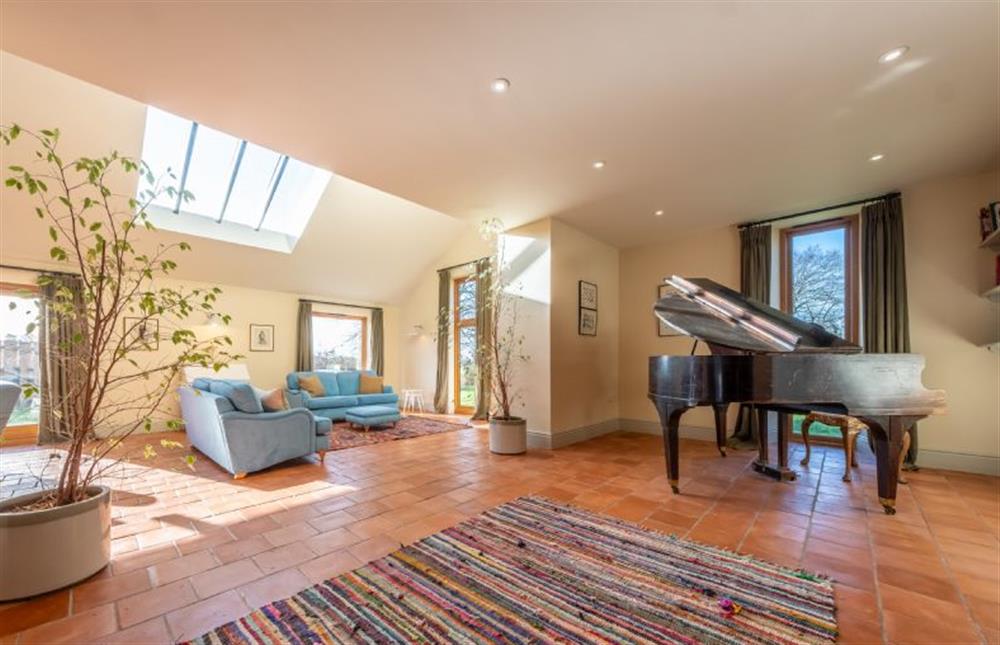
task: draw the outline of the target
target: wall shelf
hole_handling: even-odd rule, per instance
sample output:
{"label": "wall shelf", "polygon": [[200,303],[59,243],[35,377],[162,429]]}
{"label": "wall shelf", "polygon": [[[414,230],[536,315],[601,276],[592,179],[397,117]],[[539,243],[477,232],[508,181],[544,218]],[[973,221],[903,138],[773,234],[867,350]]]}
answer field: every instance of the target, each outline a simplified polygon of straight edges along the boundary
{"label": "wall shelf", "polygon": [[982,248],[989,248],[995,250],[1000,251],[1000,229],[994,231],[981,242],[979,246]]}

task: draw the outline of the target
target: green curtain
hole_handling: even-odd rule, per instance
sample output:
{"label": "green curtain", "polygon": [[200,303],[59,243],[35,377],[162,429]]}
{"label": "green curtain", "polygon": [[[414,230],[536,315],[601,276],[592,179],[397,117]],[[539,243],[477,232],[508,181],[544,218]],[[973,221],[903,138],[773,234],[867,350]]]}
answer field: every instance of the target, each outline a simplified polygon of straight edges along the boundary
{"label": "green curtain", "polygon": [[[75,395],[87,384],[86,359],[89,334],[85,312],[82,280],[76,276],[44,274],[40,300],[39,352],[40,374],[40,412],[38,438],[38,445],[56,443],[70,439],[79,414],[75,404]],[[78,315],[56,314],[57,309],[53,306],[57,301],[61,303],[71,302]],[[69,289],[69,296],[65,290],[58,296],[60,289]]]}
{"label": "green curtain", "polygon": [[492,320],[491,293],[493,286],[492,263],[490,258],[483,258],[475,262],[476,281],[476,324],[477,346],[477,383],[476,408],[472,418],[478,420],[484,420],[489,418],[492,396],[492,389],[490,353],[493,327]]}
{"label": "green curtain", "polygon": [[[897,196],[865,205],[861,212],[862,298],[864,350],[870,353],[908,353],[910,349],[903,213],[901,199]],[[910,431],[911,445],[904,462],[910,469],[914,466],[918,452],[917,430],[915,425]]]}
{"label": "green curtain", "polygon": [[303,372],[312,371],[313,367],[312,338],[312,303],[305,301],[300,301],[299,305],[297,325],[297,340],[296,371]]}
{"label": "green curtain", "polygon": [[[770,302],[771,268],[771,246],[772,230],[770,225],[754,225],[740,229],[740,290],[742,294],[766,304]],[[749,405],[740,405],[738,413],[734,433],[729,442],[731,447],[752,449],[756,447],[756,430],[757,416]]]}
{"label": "green curtain", "polygon": [[449,271],[439,271],[439,289],[437,325],[437,362],[436,385],[434,399],[434,408],[437,413],[447,413],[449,396],[448,391],[449,363],[448,359],[449,331],[449,313],[450,291],[451,284]]}
{"label": "green curtain", "polygon": [[384,348],[383,325],[383,309],[377,308],[372,310],[371,316],[372,328],[372,355],[371,368],[379,376],[383,375],[384,369]]}

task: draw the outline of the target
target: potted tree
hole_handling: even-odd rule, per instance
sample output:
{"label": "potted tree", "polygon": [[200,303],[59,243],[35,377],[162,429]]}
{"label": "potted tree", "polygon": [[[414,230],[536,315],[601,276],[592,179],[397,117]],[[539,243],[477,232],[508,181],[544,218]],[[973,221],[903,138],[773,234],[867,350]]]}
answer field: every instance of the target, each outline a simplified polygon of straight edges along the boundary
{"label": "potted tree", "polygon": [[479,269],[480,287],[486,286],[482,294],[482,304],[490,333],[481,335],[478,350],[481,354],[480,363],[487,372],[490,390],[489,439],[491,452],[499,454],[523,454],[527,448],[526,420],[513,412],[521,403],[522,391],[514,385],[518,366],[529,359],[524,353],[524,336],[518,325],[519,296],[505,267],[504,241],[502,233],[502,224],[497,218],[483,222],[480,233],[492,245],[487,267]]}
{"label": "potted tree", "polygon": [[[180,426],[161,409],[182,366],[197,365],[219,369],[236,357],[229,349],[232,343],[227,335],[202,340],[186,325],[192,314],[212,316],[220,289],[181,288],[163,282],[176,268],[173,253],[191,249],[187,243],[159,244],[146,233],[153,229],[145,210],[160,194],[179,195],[168,178],[156,178],[145,164],[113,152],[105,156],[64,160],[59,156],[59,130],[26,131],[15,124],[0,127],[3,146],[31,145],[34,162],[6,168],[5,186],[26,193],[35,202],[34,212],[51,240],[50,256],[64,271],[39,276],[39,321],[28,326],[29,334],[38,325],[44,383],[23,385],[25,396],[41,395],[43,423],[39,426],[60,449],[52,451],[41,478],[52,481],[49,488],[0,502],[0,602],[33,595],[70,585],[102,569],[110,560],[111,489],[106,485],[113,468],[127,458],[122,441],[136,432],[150,432],[161,419],[170,429]],[[136,197],[114,192],[113,186],[134,186],[126,176],[137,175],[142,187]],[[161,440],[158,445],[171,449],[184,448],[180,442]],[[142,454],[148,458],[157,454],[152,443],[146,443]],[[193,465],[194,456],[185,454],[182,461]]]}

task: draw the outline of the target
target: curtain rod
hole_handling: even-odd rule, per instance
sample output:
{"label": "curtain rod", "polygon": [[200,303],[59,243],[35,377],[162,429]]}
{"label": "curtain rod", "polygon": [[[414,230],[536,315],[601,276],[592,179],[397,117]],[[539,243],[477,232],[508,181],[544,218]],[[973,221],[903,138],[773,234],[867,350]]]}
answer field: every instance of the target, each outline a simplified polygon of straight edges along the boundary
{"label": "curtain rod", "polygon": [[29,267],[5,264],[0,264],[0,269],[19,270],[40,273],[46,273],[55,275],[74,276],[79,276],[79,273],[74,273],[54,270]]}
{"label": "curtain rod", "polygon": [[364,309],[375,311],[375,310],[382,311],[382,307],[368,306],[344,303],[309,299],[299,299],[299,302],[306,302],[316,304],[321,304],[351,308]]}
{"label": "curtain rod", "polygon": [[837,209],[845,207],[873,202],[886,200],[901,196],[900,192],[896,191],[877,196],[824,207],[765,219],[742,223],[737,226],[738,229],[743,229],[756,225],[774,222],[788,219]]}
{"label": "curtain rod", "polygon": [[438,269],[437,272],[443,272],[473,264],[474,264],[484,259],[487,259],[491,256],[483,256],[483,257],[464,262],[450,266]]}

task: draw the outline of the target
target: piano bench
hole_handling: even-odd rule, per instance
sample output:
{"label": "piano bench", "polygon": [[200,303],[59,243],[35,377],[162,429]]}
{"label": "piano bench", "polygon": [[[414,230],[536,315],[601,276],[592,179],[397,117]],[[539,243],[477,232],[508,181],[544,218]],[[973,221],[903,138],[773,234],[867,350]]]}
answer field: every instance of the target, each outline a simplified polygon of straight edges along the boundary
{"label": "piano bench", "polygon": [[[800,464],[804,466],[810,462],[810,454],[809,433],[811,425],[816,422],[839,428],[841,432],[843,445],[845,453],[845,472],[842,478],[844,482],[851,482],[851,468],[858,466],[856,457],[857,441],[859,434],[868,428],[865,424],[856,418],[844,415],[814,412],[807,415],[801,425],[802,438],[805,448],[805,455]],[[910,441],[909,431],[903,435],[903,444],[900,456],[900,464],[909,449]],[[900,471],[898,481],[905,484],[906,480]]]}

